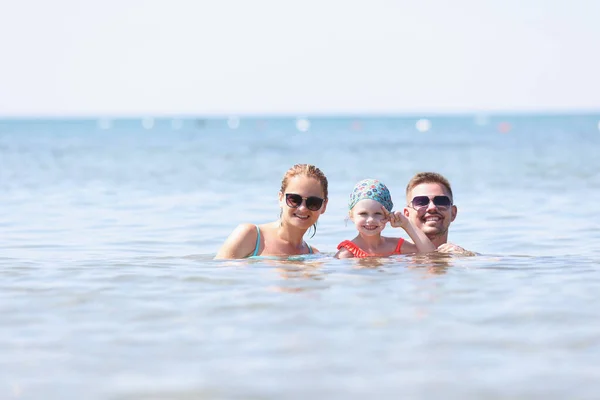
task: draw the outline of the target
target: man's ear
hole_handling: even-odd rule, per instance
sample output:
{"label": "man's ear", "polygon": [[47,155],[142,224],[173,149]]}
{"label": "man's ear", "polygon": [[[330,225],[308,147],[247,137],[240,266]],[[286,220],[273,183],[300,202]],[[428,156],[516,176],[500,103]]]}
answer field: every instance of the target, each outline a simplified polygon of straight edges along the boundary
{"label": "man's ear", "polygon": [[453,205],[452,207],[451,214],[451,223],[456,218],[458,211],[457,206]]}
{"label": "man's ear", "polygon": [[403,212],[406,218],[407,217],[408,219],[409,215],[409,211],[407,207],[404,207]]}

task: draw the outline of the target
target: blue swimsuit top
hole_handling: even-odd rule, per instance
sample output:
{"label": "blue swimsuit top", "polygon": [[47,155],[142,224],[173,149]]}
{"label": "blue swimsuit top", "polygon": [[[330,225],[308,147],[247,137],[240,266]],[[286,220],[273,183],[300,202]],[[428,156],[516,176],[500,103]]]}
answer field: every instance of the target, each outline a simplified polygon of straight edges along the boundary
{"label": "blue swimsuit top", "polygon": [[[260,230],[258,226],[256,226],[257,232],[257,236],[255,248],[254,252],[250,257],[254,258],[259,257],[263,257],[257,255],[258,253],[260,242]],[[311,247],[307,242],[306,244],[309,250],[309,253],[307,254],[313,254],[313,251]]]}

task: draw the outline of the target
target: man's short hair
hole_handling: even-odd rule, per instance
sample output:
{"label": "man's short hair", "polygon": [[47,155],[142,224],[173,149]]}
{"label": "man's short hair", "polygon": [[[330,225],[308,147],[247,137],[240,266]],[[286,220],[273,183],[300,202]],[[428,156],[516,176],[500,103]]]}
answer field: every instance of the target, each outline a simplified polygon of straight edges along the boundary
{"label": "man's short hair", "polygon": [[415,187],[421,184],[428,183],[436,183],[445,186],[450,196],[451,200],[453,200],[453,195],[450,183],[445,177],[438,173],[432,172],[420,172],[415,174],[408,183],[406,189],[406,195],[408,200],[408,196],[410,192]]}

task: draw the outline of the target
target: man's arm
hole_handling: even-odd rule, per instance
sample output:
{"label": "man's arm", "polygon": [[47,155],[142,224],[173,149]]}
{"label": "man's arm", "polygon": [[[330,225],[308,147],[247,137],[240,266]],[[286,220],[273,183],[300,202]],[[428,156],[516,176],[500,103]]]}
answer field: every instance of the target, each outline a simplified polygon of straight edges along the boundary
{"label": "man's arm", "polygon": [[457,245],[450,243],[446,243],[441,245],[437,248],[437,252],[444,253],[457,254],[461,255],[470,256],[475,256],[479,254],[465,249]]}

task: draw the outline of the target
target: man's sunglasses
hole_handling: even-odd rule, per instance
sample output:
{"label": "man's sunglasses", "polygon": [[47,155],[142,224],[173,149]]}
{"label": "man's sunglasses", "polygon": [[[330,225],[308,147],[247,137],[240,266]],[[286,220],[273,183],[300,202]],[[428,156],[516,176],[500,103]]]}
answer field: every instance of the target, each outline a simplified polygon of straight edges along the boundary
{"label": "man's sunglasses", "polygon": [[298,194],[286,193],[285,196],[286,200],[286,204],[291,208],[297,208],[301,206],[304,200],[307,208],[312,211],[316,211],[320,210],[323,204],[324,199],[319,197],[313,196],[307,197],[303,197]]}
{"label": "man's sunglasses", "polygon": [[414,209],[418,210],[427,207],[431,200],[436,207],[441,208],[446,208],[452,206],[452,200],[447,196],[444,195],[440,196],[436,196],[430,199],[430,197],[426,196],[417,196],[413,198],[410,204]]}

